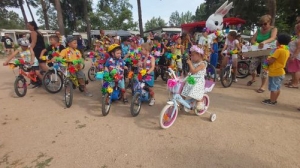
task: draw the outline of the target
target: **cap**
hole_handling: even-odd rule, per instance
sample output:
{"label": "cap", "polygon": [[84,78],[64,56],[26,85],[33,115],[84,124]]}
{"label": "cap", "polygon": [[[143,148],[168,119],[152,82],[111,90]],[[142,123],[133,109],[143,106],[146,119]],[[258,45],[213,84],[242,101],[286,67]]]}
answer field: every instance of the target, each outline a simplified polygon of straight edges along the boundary
{"label": "cap", "polygon": [[69,43],[73,41],[77,40],[77,38],[73,36],[68,36],[66,40],[68,44]]}

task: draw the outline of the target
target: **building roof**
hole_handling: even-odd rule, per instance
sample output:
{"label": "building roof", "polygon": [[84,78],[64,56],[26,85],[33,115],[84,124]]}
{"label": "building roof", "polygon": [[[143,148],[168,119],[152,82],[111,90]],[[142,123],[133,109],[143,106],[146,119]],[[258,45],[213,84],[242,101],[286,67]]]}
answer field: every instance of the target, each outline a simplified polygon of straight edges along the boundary
{"label": "building roof", "polygon": [[150,30],[144,31],[144,33],[148,33],[152,31],[162,30],[163,31],[179,32],[181,31],[181,27],[179,26],[180,27],[174,26],[163,26],[165,27],[160,27],[154,28]]}

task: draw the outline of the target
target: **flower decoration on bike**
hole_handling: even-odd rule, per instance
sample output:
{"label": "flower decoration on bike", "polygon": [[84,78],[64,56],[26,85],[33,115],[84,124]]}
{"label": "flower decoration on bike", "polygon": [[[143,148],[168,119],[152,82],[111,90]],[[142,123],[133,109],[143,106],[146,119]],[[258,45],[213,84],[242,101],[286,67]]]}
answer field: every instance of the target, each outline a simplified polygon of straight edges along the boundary
{"label": "flower decoration on bike", "polygon": [[145,80],[145,81],[149,81],[153,78],[149,75],[147,75],[147,70],[145,69],[141,69],[138,74],[137,76],[138,80],[146,79]]}
{"label": "flower decoration on bike", "polygon": [[195,85],[196,84],[196,80],[195,79],[191,74],[188,78],[187,76],[187,80],[186,78],[187,83],[191,85]]}

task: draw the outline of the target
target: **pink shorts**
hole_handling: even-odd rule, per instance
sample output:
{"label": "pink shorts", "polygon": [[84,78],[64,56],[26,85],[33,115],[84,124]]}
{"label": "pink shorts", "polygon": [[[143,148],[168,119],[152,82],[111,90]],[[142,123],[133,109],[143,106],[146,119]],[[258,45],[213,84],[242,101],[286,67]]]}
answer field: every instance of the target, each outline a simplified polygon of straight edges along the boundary
{"label": "pink shorts", "polygon": [[296,59],[292,59],[288,61],[287,66],[288,72],[293,73],[300,71],[300,60]]}

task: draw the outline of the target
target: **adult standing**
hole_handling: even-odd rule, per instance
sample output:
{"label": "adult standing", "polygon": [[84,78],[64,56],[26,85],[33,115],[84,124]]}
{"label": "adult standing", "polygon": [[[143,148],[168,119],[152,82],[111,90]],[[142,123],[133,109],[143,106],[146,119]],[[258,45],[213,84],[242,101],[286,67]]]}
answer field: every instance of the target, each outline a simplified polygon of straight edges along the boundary
{"label": "adult standing", "polygon": [[140,37],[142,36],[139,34],[136,35],[138,42],[139,46],[140,45],[144,43],[144,39]]}
{"label": "adult standing", "polygon": [[44,71],[47,71],[48,69],[47,64],[46,66],[46,61],[40,59],[40,55],[43,49],[45,49],[45,45],[43,36],[42,35],[38,30],[39,29],[35,21],[30,21],[32,22],[28,22],[27,25],[28,29],[31,31],[29,40],[30,42],[30,48],[33,52],[38,60],[40,68]]}
{"label": "adult standing", "polygon": [[105,36],[105,31],[104,30],[100,30],[100,36],[99,40],[102,40]]}
{"label": "adult standing", "polygon": [[60,37],[59,38],[59,43],[65,47],[66,47],[66,40],[65,36],[60,34],[60,33],[57,29],[55,32],[56,36]]}
{"label": "adult standing", "polygon": [[4,48],[3,48],[6,54],[8,55],[13,53],[14,51],[13,46],[14,48],[14,44],[12,39],[10,38],[8,33],[5,33],[5,35],[2,39],[1,41],[3,45]]}
{"label": "adult standing", "polygon": [[290,51],[290,55],[291,54],[289,59],[287,69],[288,67],[288,73],[289,71],[292,75],[292,79],[291,82],[287,83],[287,87],[290,88],[298,88],[300,76],[300,17],[298,17],[299,19],[298,23],[296,23],[295,28],[296,39],[290,42],[289,47]]}
{"label": "adult standing", "polygon": [[84,50],[84,42],[81,35],[78,35],[77,38],[77,48],[80,52],[83,58],[85,59]]}
{"label": "adult standing", "polygon": [[[271,43],[272,42],[276,39],[277,33],[277,28],[273,26],[271,26],[272,17],[269,15],[265,15],[261,17],[259,22],[261,27],[257,29],[257,30],[252,39],[251,38],[251,43],[254,44],[259,43],[259,48],[263,48],[265,44]],[[266,58],[266,56],[261,56],[253,58],[252,59],[250,65],[250,74],[252,75],[252,79],[247,83],[247,86],[251,86],[255,81],[256,75],[256,70],[259,65],[259,64],[263,65],[263,63]],[[256,90],[258,94],[259,93],[263,93],[265,90],[268,74],[260,74],[262,82],[260,88]]]}

